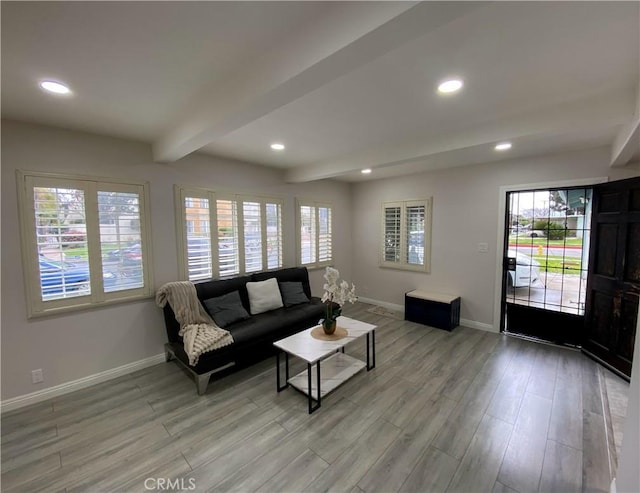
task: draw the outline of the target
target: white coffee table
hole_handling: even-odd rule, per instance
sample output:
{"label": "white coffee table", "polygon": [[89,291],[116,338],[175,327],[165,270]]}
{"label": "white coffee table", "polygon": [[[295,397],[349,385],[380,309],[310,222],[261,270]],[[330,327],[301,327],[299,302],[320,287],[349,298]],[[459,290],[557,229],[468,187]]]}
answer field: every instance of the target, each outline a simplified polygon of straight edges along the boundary
{"label": "white coffee table", "polygon": [[[342,316],[337,319],[337,326],[343,328],[349,333],[346,337],[333,341],[320,340],[312,337],[311,332],[315,326],[273,343],[278,350],[276,359],[277,381],[277,389],[279,393],[290,385],[308,396],[309,410],[309,415],[319,408],[323,397],[360,371],[366,367],[368,371],[375,368],[375,332],[376,326],[346,317]],[[344,347],[351,342],[366,335],[366,362],[360,360],[344,353]],[[295,356],[307,362],[307,370],[289,378],[289,355]],[[285,384],[281,386],[280,371],[280,351],[285,353]]]}

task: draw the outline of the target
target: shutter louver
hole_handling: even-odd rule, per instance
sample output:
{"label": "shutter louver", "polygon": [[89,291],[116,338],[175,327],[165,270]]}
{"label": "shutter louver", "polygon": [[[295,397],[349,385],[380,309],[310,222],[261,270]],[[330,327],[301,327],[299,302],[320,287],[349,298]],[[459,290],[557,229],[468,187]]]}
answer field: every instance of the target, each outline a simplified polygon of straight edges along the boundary
{"label": "shutter louver", "polygon": [[226,277],[238,275],[240,271],[239,252],[239,242],[237,214],[237,205],[236,201],[228,200],[217,200],[217,213],[219,246],[219,273],[220,277]]}
{"label": "shutter louver", "polygon": [[424,205],[406,206],[406,242],[407,246],[406,255],[407,255],[406,262],[412,265],[424,265],[424,244],[425,238],[424,229],[425,209]]}
{"label": "shutter louver", "polygon": [[318,207],[318,262],[329,262],[332,258],[332,227],[331,208],[325,207]]}
{"label": "shutter louver", "polygon": [[266,203],[266,221],[267,255],[267,269],[276,269],[282,267],[282,235],[281,212],[281,205],[276,203]]}
{"label": "shutter louver", "polygon": [[137,193],[98,191],[98,211],[104,290],[110,292],[141,288],[144,283],[141,241],[139,197]]}
{"label": "shutter louver", "polygon": [[262,270],[262,244],[261,221],[261,204],[258,202],[243,202],[244,239],[245,265],[245,272],[257,272]]}
{"label": "shutter louver", "polygon": [[[87,241],[84,191],[76,189],[33,187],[37,249],[38,253],[40,281],[40,293],[43,301],[55,300],[90,294],[90,275],[86,261]],[[82,257],[73,253],[84,251],[85,260],[81,261]]]}
{"label": "shutter louver", "polygon": [[185,218],[187,226],[187,256],[188,280],[195,280],[210,279],[212,276],[212,265],[210,215],[210,204],[209,199],[197,197],[185,197]]}
{"label": "shutter louver", "polygon": [[385,207],[384,228],[384,260],[387,262],[397,262],[400,260],[401,226],[401,207]]}
{"label": "shutter louver", "polygon": [[312,264],[316,262],[316,211],[315,207],[307,206],[300,206],[300,233],[301,265]]}

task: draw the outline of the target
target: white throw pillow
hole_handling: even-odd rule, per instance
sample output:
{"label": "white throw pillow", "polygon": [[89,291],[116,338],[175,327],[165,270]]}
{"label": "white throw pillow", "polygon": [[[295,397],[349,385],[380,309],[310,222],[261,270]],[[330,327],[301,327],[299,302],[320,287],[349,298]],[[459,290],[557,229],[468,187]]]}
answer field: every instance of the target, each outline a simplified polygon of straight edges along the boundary
{"label": "white throw pillow", "polygon": [[258,282],[247,282],[246,286],[248,293],[250,304],[250,310],[252,315],[283,307],[282,299],[277,280],[276,278],[271,278],[267,280]]}

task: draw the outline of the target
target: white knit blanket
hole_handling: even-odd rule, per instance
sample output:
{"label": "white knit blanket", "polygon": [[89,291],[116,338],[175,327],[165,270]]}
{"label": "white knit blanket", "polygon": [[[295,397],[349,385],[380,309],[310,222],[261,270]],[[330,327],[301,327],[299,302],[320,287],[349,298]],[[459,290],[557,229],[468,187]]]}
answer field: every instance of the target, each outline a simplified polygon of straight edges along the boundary
{"label": "white knit blanket", "polygon": [[185,351],[189,359],[189,364],[193,366],[197,365],[200,356],[205,353],[234,343],[231,333],[219,327],[215,323],[204,309],[197,297],[195,286],[190,281],[180,281],[165,284],[156,292],[156,304],[162,309],[168,302],[174,312],[176,320],[180,325],[179,335],[183,338]]}

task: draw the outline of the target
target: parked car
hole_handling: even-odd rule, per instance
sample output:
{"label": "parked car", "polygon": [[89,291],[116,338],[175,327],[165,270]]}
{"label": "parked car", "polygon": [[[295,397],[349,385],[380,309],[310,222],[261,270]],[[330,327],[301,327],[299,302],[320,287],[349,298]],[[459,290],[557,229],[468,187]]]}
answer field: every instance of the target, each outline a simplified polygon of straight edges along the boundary
{"label": "parked car", "polygon": [[105,256],[106,260],[115,262],[117,261],[121,261],[124,263],[139,263],[142,257],[141,244],[134,244],[134,245],[120,249],[108,251]]}
{"label": "parked car", "polygon": [[528,228],[524,229],[525,228],[515,231],[516,236],[522,236],[535,238],[538,237],[542,238],[546,237],[546,235],[544,231],[540,230],[532,230]]}
{"label": "parked car", "polygon": [[53,295],[67,295],[73,293],[74,296],[89,293],[89,284],[90,276],[88,266],[71,264],[67,262],[62,262],[49,260],[40,256],[39,261],[41,291],[43,297],[61,297]]}
{"label": "parked car", "polygon": [[515,250],[508,250],[507,255],[508,257],[516,259],[516,271],[508,271],[509,274],[508,281],[509,286],[517,288],[531,286],[540,281],[540,273],[539,269],[540,265],[538,262],[527,255],[520,253]]}

